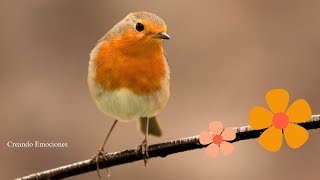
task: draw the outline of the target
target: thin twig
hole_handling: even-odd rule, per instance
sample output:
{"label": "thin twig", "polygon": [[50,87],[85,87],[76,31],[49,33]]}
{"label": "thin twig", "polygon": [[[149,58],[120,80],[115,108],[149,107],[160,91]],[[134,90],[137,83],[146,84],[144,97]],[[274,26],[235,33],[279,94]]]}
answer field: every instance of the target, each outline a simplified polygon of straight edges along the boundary
{"label": "thin twig", "polygon": [[[60,179],[68,177],[85,173],[96,170],[96,163],[90,160],[86,160],[52,169],[37,173],[32,174],[21,178],[17,178],[16,180],[29,180],[52,179]],[[199,136],[192,136],[167,142],[151,145],[149,147],[149,158],[160,157],[164,157],[168,155],[186,151],[196,149],[204,148],[207,145],[201,145],[199,142]],[[143,158],[141,151],[137,154],[135,152],[136,148],[112,153],[107,153],[106,156],[108,160],[107,162],[102,158],[99,159],[99,167],[103,168],[129,163],[136,161],[142,160]],[[265,129],[259,130],[254,130],[247,126],[235,128],[234,129],[236,132],[236,138],[231,142],[238,142],[238,141],[251,139],[259,137],[260,135]],[[320,128],[320,115],[313,115],[310,121],[303,123],[297,123],[302,126],[307,130]]]}

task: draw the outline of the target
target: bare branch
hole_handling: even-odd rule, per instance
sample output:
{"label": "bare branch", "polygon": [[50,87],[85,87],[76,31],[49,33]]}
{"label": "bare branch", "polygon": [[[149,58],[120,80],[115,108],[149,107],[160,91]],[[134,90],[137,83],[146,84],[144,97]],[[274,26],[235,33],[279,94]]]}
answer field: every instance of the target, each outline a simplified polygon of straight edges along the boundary
{"label": "bare branch", "polygon": [[[52,169],[37,173],[32,174],[21,178],[17,178],[17,180],[28,180],[51,179],[60,179],[68,177],[85,173],[96,170],[96,163],[90,160],[86,160]],[[190,137],[174,140],[167,142],[151,145],[149,147],[149,158],[160,157],[164,157],[168,155],[191,150],[198,149],[206,147],[206,145],[201,145],[199,142],[199,135]],[[111,153],[106,154],[108,160],[107,162],[102,158],[99,159],[99,167],[102,168],[110,167],[123,164],[141,160],[143,159],[141,152],[135,153],[136,148],[127,150]],[[238,141],[251,139],[259,137],[260,135],[265,129],[259,130],[254,130],[247,126],[242,127],[234,128],[236,132],[236,139],[231,142],[238,142]],[[307,129],[307,130],[320,128],[320,115],[313,115],[310,121],[303,123],[297,123],[300,125]]]}

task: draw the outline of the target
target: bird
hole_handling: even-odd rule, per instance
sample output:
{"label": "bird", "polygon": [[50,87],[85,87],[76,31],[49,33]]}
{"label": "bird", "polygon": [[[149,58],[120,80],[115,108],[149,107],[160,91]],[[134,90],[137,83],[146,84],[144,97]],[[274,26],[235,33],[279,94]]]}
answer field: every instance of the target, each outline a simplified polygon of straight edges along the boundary
{"label": "bird", "polygon": [[145,135],[144,139],[138,149],[140,149],[146,166],[148,158],[148,135],[161,136],[162,131],[156,117],[165,107],[169,99],[170,93],[170,70],[167,59],[162,46],[163,40],[171,39],[167,32],[167,26],[163,19],[156,15],[149,12],[142,11],[138,12],[133,12],[129,14],[112,28],[97,42],[90,55],[87,80],[90,94],[98,109],[108,116],[114,119],[113,123],[101,147],[92,159],[95,160],[99,177],[100,177],[98,161],[101,156],[107,161],[104,150],[106,143],[110,136],[115,126],[119,122],[129,122],[138,121],[140,124],[140,130]]}

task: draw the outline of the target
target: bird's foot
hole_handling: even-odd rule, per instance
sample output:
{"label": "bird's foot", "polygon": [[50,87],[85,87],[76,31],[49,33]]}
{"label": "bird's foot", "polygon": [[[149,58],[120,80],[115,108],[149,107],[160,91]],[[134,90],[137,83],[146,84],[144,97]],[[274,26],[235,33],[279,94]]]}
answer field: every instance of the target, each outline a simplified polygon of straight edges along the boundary
{"label": "bird's foot", "polygon": [[148,149],[148,147],[147,140],[143,140],[141,145],[139,145],[135,152],[136,154],[137,155],[138,155],[140,150],[141,150],[141,153],[143,157],[144,161],[145,168],[146,166],[147,168],[147,163],[149,158]]}
{"label": "bird's foot", "polygon": [[[107,163],[108,160],[106,156],[103,148],[102,148],[100,149],[99,149],[96,155],[91,158],[91,162],[92,161],[96,163],[96,170],[100,179],[102,178],[101,173],[100,175],[99,160],[101,156]],[[107,168],[105,168],[107,172],[107,177],[110,177],[110,170]]]}

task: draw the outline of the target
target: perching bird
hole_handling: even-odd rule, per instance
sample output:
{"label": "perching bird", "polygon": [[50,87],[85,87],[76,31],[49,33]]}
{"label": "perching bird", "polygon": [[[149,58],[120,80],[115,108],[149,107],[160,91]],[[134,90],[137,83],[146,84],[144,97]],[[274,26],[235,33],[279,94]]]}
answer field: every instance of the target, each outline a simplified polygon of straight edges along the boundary
{"label": "perching bird", "polygon": [[[170,93],[170,70],[162,46],[163,39],[169,39],[169,35],[166,34],[167,28],[166,24],[161,18],[154,14],[146,12],[135,12],[128,15],[118,23],[99,40],[90,55],[88,78],[88,84],[91,95],[99,110],[111,117],[115,119],[113,124],[103,144],[94,158],[98,163],[99,156],[103,156],[106,160],[104,150],[105,144],[117,122],[131,122],[139,119],[141,124],[140,128],[145,135],[145,138],[141,145],[142,154],[146,165],[148,156],[147,138],[148,134],[159,136],[161,135],[161,130],[155,116],[166,106]],[[97,163],[97,171],[99,168]]]}

